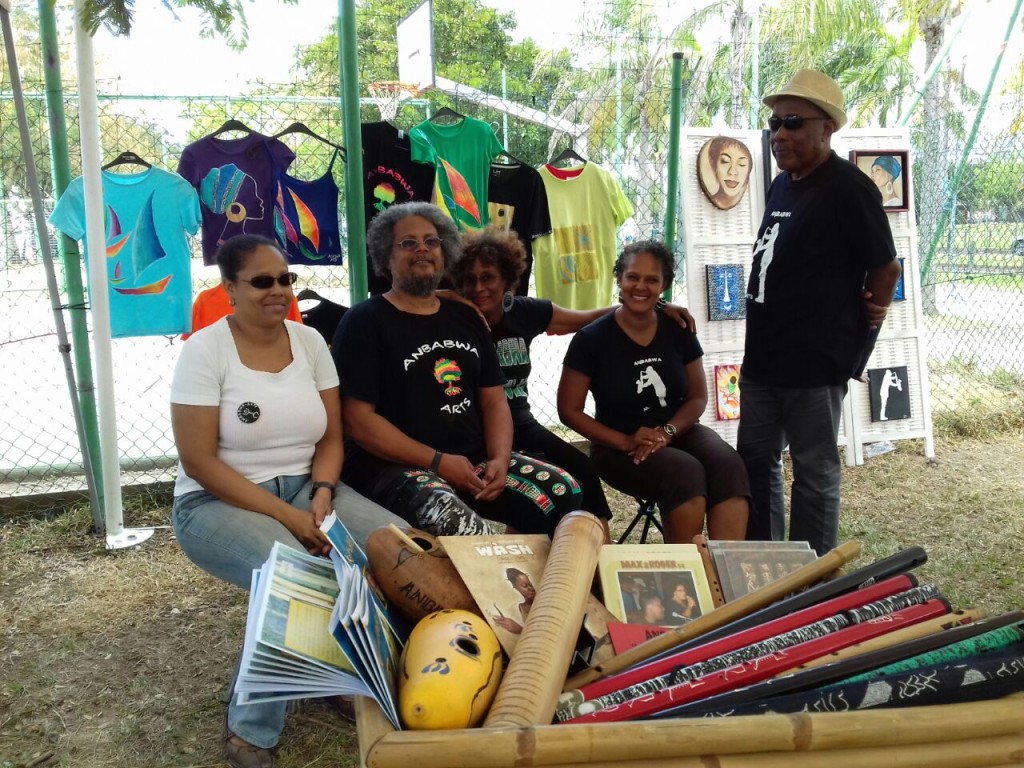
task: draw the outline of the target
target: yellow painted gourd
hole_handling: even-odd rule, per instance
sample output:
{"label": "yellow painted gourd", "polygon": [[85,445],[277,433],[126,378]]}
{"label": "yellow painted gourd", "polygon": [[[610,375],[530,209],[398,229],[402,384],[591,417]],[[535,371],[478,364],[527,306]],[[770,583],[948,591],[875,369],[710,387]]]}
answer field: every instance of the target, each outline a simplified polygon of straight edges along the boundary
{"label": "yellow painted gourd", "polygon": [[411,632],[402,655],[398,693],[399,713],[404,726],[409,729],[460,729],[476,726],[482,722],[496,693],[503,671],[502,652],[497,638],[484,619],[465,610],[447,609],[432,613],[419,621]]}

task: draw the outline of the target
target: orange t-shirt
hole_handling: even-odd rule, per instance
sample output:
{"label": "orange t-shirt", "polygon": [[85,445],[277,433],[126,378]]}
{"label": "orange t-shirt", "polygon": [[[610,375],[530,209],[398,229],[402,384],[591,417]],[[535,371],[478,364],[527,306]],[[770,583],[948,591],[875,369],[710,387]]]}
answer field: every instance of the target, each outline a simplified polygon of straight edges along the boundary
{"label": "orange t-shirt", "polygon": [[[195,298],[192,308],[192,320],[191,333],[182,334],[182,340],[186,339],[193,333],[234,312],[223,284],[219,283],[215,287],[203,290]],[[287,318],[301,324],[302,320],[297,300],[293,297]]]}

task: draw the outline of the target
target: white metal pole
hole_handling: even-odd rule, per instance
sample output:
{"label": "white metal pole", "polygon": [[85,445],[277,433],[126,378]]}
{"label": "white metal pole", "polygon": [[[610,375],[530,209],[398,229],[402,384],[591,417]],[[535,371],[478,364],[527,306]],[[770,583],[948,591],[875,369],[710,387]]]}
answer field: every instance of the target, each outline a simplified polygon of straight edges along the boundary
{"label": "white metal pole", "polygon": [[111,346],[110,313],[105,245],[104,208],[101,174],[99,123],[92,37],[81,23],[83,0],[76,0],[76,38],[82,168],[85,195],[86,243],[90,289],[89,294],[92,317],[95,372],[97,388],[100,448],[105,502],[106,542],[108,550],[136,545],[149,538],[154,532],[150,529],[124,529]]}

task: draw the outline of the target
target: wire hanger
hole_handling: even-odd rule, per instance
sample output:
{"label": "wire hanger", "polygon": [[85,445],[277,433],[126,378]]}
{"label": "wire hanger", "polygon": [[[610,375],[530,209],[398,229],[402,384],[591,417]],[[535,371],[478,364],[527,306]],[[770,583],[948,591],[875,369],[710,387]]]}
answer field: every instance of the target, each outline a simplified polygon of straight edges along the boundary
{"label": "wire hanger", "polygon": [[235,119],[228,119],[218,128],[209,135],[211,137],[230,131],[242,131],[248,133],[252,133],[252,130],[246,125],[240,121]]}
{"label": "wire hanger", "polygon": [[103,171],[118,165],[127,164],[132,164],[141,166],[147,168],[152,168],[151,164],[132,151],[123,151],[116,157],[102,167]]}
{"label": "wire hanger", "polygon": [[560,152],[555,158],[551,160],[550,164],[557,167],[561,164],[568,164],[573,165],[578,164],[585,165],[588,161],[574,150],[573,148],[567,147]]}
{"label": "wire hanger", "polygon": [[442,106],[428,119],[432,122],[436,122],[440,119],[450,119],[457,122],[465,119],[465,115],[462,114],[447,106]]}
{"label": "wire hanger", "polygon": [[297,301],[313,300],[322,302],[326,300],[313,290],[309,288],[302,288],[295,297]]}
{"label": "wire hanger", "polygon": [[314,132],[302,122],[294,122],[269,138],[276,139],[284,135],[292,133],[299,133],[307,135],[332,147],[338,150],[344,159],[346,151],[344,147]]}
{"label": "wire hanger", "polygon": [[525,163],[510,153],[506,150],[502,149],[495,157],[492,161],[491,166],[497,168],[524,166]]}

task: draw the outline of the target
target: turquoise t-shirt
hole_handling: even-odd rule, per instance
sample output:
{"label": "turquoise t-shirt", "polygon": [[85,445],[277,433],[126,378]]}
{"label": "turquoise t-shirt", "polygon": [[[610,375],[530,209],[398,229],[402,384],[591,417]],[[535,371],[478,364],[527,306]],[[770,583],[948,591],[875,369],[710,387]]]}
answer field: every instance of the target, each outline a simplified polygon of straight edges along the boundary
{"label": "turquoise t-shirt", "polygon": [[432,164],[436,167],[434,202],[454,220],[460,229],[481,230],[488,222],[488,187],[491,161],[503,148],[489,124],[468,116],[454,125],[438,125],[426,119],[410,131],[412,161]]}
{"label": "turquoise t-shirt", "polygon": [[[114,338],[151,335],[174,335],[191,331],[191,255],[187,235],[196,235],[201,221],[198,195],[189,183],[180,176],[157,168],[150,168],[135,174],[118,174],[102,171],[107,281],[109,294],[111,334]],[[49,220],[54,227],[76,240],[83,240],[86,234],[84,184],[82,176],[73,180],[59,200]],[[90,296],[97,288],[89,282]]]}

